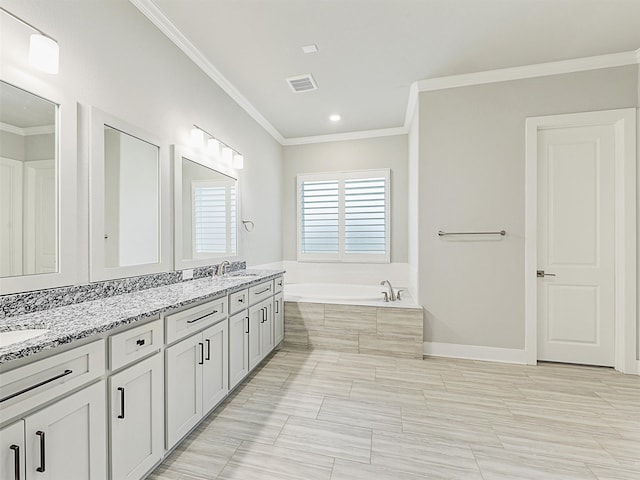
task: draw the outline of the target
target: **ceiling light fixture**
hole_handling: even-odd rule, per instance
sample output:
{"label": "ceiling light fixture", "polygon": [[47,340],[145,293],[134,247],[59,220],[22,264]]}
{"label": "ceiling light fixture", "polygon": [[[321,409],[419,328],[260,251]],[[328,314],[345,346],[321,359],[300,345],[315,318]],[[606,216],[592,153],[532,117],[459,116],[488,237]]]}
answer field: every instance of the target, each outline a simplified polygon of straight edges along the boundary
{"label": "ceiling light fixture", "polygon": [[0,6],[0,10],[33,30],[37,33],[31,35],[30,39],[29,56],[28,56],[30,65],[44,72],[51,74],[57,74],[59,70],[59,46],[57,41],[37,28],[3,8]]}
{"label": "ceiling light fixture", "polygon": [[306,54],[312,53],[316,53],[318,50],[318,48],[316,44],[309,44],[311,45],[306,45],[301,47],[303,52]]}
{"label": "ceiling light fixture", "polygon": [[333,114],[329,116],[329,120],[333,122],[337,122],[341,120],[341,115],[337,114]]}
{"label": "ceiling light fixture", "polygon": [[206,146],[208,152],[216,157],[220,155],[220,145],[222,145],[222,160],[231,165],[231,167],[237,170],[243,169],[244,165],[244,157],[242,154],[200,127],[194,124],[191,130],[191,141],[194,146],[199,147],[203,147],[205,144],[205,135],[206,137]]}

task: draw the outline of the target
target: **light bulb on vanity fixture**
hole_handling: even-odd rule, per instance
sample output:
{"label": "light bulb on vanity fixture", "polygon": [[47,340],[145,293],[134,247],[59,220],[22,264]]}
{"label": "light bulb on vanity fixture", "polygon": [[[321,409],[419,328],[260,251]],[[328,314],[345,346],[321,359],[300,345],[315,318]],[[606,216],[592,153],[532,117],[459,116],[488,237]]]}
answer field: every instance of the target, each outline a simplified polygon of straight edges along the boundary
{"label": "light bulb on vanity fixture", "polygon": [[242,154],[217,138],[212,135],[208,132],[200,127],[194,124],[191,130],[191,142],[193,146],[200,148],[205,145],[205,138],[206,140],[206,152],[211,155],[217,158],[221,156],[221,160],[233,168],[237,170],[243,169],[244,165],[244,158]]}
{"label": "light bulb on vanity fixture", "polygon": [[29,23],[0,6],[0,10],[8,15],[36,32],[30,36],[30,42],[28,59],[31,66],[49,74],[57,74],[59,70],[59,46],[56,40],[51,37]]}

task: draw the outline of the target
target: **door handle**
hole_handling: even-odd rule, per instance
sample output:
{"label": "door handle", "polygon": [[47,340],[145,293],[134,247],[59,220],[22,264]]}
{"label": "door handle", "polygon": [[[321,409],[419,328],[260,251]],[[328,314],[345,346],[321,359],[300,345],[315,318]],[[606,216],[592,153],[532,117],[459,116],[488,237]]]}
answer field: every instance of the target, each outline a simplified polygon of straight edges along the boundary
{"label": "door handle", "polygon": [[539,278],[543,278],[549,276],[554,277],[557,275],[555,274],[549,273],[545,273],[545,271],[543,270],[537,270],[537,277]]}
{"label": "door handle", "polygon": [[37,472],[41,473],[45,472],[45,451],[46,447],[45,440],[45,433],[42,431],[38,431],[37,430],[36,435],[40,437],[40,466],[36,468]]}
{"label": "door handle", "polygon": [[210,339],[206,339],[205,341],[207,345],[207,353],[205,359],[206,360],[210,360],[211,352],[211,344]]}
{"label": "door handle", "polygon": [[20,480],[20,457],[19,446],[14,444],[10,446],[10,448],[14,454],[14,476],[15,480]]}
{"label": "door handle", "polygon": [[119,419],[124,419],[125,417],[125,388],[123,387],[118,387],[117,389],[120,393],[120,414],[116,417]]}

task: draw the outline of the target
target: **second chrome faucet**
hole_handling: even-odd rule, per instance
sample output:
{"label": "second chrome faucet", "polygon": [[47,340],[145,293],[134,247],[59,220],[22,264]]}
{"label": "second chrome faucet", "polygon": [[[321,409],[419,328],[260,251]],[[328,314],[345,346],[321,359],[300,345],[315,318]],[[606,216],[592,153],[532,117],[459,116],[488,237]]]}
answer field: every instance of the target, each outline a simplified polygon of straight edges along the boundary
{"label": "second chrome faucet", "polygon": [[396,301],[397,297],[392,286],[388,280],[384,280],[379,283],[383,286],[386,285],[388,286],[388,292],[383,292],[385,295],[385,301]]}

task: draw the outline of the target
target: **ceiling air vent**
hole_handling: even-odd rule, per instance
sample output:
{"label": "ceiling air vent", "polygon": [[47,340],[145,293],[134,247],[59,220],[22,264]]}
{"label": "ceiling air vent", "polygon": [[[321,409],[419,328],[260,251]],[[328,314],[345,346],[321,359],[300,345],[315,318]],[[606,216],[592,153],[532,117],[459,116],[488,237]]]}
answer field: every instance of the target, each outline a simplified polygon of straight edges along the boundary
{"label": "ceiling air vent", "polygon": [[311,74],[306,74],[287,78],[286,80],[289,85],[294,92],[303,92],[310,91],[318,89],[317,84]]}

